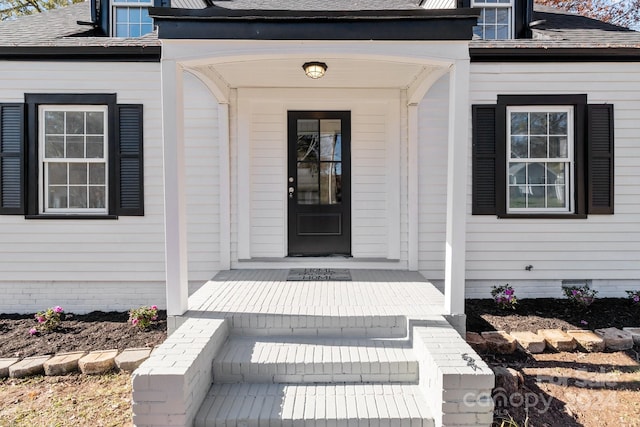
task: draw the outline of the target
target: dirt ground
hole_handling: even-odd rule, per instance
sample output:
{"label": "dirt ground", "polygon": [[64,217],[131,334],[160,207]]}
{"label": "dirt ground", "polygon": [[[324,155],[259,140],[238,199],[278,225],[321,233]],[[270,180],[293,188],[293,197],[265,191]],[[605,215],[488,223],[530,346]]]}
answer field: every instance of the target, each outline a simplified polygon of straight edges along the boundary
{"label": "dirt ground", "polygon": [[0,314],[0,357],[24,357],[80,350],[98,350],[115,349],[122,350],[126,348],[143,347],[152,347],[161,343],[166,339],[166,312],[160,310],[158,314],[159,318],[148,330],[143,331],[128,324],[128,312],[94,312],[84,315],[65,314],[59,330],[34,336],[29,335],[29,329],[36,326],[34,315]]}
{"label": "dirt ground", "polygon": [[[577,426],[594,427],[617,426],[633,427],[640,426],[640,351],[637,347],[625,352],[586,353],[568,352],[530,355],[520,352],[510,356],[481,355],[490,366],[500,366],[514,369],[522,375],[523,382],[517,392],[508,394],[494,389],[494,401],[496,405],[495,425],[501,425],[502,420],[515,420],[515,424],[504,423],[505,426],[556,427],[572,427]],[[468,300],[466,306],[468,331],[479,332],[491,330],[520,331],[536,331],[543,328],[578,329],[593,329],[608,327],[640,326],[640,308],[631,304],[627,299],[599,299],[588,309],[581,309],[572,305],[565,299],[520,300],[516,310],[502,310],[496,307],[492,300]]]}

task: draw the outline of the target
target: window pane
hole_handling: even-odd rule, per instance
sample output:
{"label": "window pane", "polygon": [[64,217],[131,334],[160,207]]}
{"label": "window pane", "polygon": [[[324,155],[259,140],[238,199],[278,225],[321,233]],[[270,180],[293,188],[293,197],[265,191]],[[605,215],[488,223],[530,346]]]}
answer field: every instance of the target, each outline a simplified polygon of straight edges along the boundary
{"label": "window pane", "polygon": [[320,120],[320,160],[330,160],[341,161],[341,156],[340,138],[341,132],[341,120]]}
{"label": "window pane", "polygon": [[509,9],[507,8],[501,8],[496,10],[496,22],[499,24],[507,25],[508,27],[509,21]]}
{"label": "window pane", "polygon": [[66,134],[84,134],[84,112],[66,112]]}
{"label": "window pane", "polygon": [[67,163],[48,163],[48,181],[50,185],[67,185]]}
{"label": "window pane", "polygon": [[555,113],[549,113],[549,134],[554,135],[567,135],[568,133],[567,121],[568,121],[567,113],[561,112]]}
{"label": "window pane", "polygon": [[494,24],[496,21],[496,9],[494,8],[485,8],[484,11],[484,23],[487,24]]}
{"label": "window pane", "polygon": [[77,187],[69,187],[69,208],[74,209],[83,208],[87,208],[87,187],[83,186]]}
{"label": "window pane", "polygon": [[297,196],[298,204],[318,204],[320,200],[319,190],[318,167],[318,163],[304,162],[298,162],[297,171]]}
{"label": "window pane", "polygon": [[526,163],[518,162],[511,162],[509,168],[509,184],[525,185],[527,183],[526,176]]}
{"label": "window pane", "polygon": [[126,7],[117,7],[116,10],[116,19],[118,22],[125,23],[129,21],[128,16],[128,8]]}
{"label": "window pane", "polygon": [[524,112],[513,112],[510,114],[511,122],[511,135],[528,135],[528,123],[529,117],[528,113]]}
{"label": "window pane", "polygon": [[69,183],[73,185],[74,184],[87,184],[87,164],[79,163],[70,163],[69,166]]}
{"label": "window pane", "polygon": [[101,186],[89,186],[89,208],[105,208],[106,205],[105,200],[106,199],[105,194],[105,188]]}
{"label": "window pane", "polygon": [[509,26],[507,25],[498,25],[496,28],[496,39],[502,39],[502,40],[511,38],[510,37],[509,30]]}
{"label": "window pane", "polygon": [[545,180],[546,170],[544,163],[529,163],[527,168],[527,172],[528,184],[545,184]]}
{"label": "window pane", "polygon": [[526,186],[510,186],[509,189],[510,193],[509,194],[509,208],[526,208]]}
{"label": "window pane", "polygon": [[566,158],[568,155],[568,141],[567,137],[549,136],[549,158]]}
{"label": "window pane", "polygon": [[297,143],[297,159],[301,161],[318,161],[319,141],[319,120],[298,120],[297,127],[298,136]]}
{"label": "window pane", "polygon": [[104,146],[103,137],[88,136],[86,139],[87,140],[86,153],[87,158],[104,158]]}
{"label": "window pane", "polygon": [[66,158],[84,158],[84,137],[80,136],[68,136],[66,140],[67,141],[66,148]]}
{"label": "window pane", "polygon": [[531,185],[533,186],[529,186],[529,193],[527,196],[527,208],[542,208],[546,207],[545,204],[545,193],[546,186],[535,186]]}
{"label": "window pane", "polygon": [[64,158],[64,140],[62,136],[45,136],[45,158]]}
{"label": "window pane", "polygon": [[547,135],[547,113],[530,113],[531,126],[530,133],[533,135]]}
{"label": "window pane", "polygon": [[566,184],[566,163],[547,163],[548,172],[547,175],[547,182],[550,184]]}
{"label": "window pane", "polygon": [[532,136],[530,139],[530,154],[531,158],[547,158],[547,138],[544,136]]}
{"label": "window pane", "polygon": [[45,134],[64,134],[64,112],[60,111],[45,111]]}
{"label": "window pane", "polygon": [[115,36],[118,37],[127,37],[128,35],[128,25],[126,24],[122,24],[118,23],[116,26],[116,31]]}
{"label": "window pane", "polygon": [[321,191],[320,204],[339,204],[341,201],[341,163],[329,163],[321,162],[321,180],[320,185]]}
{"label": "window pane", "polygon": [[99,163],[93,163],[89,165],[89,184],[105,184],[106,179],[105,168],[105,164]]}
{"label": "window pane", "polygon": [[129,27],[129,32],[128,37],[139,37],[141,34],[140,29],[140,25],[134,24],[130,24]]}
{"label": "window pane", "polygon": [[65,186],[62,187],[58,186],[50,186],[48,193],[49,197],[48,198],[48,208],[67,208],[67,187]]}
{"label": "window pane", "polygon": [[136,7],[131,7],[133,8],[129,8],[129,22],[132,23],[140,23],[141,19],[141,12],[140,8]]}
{"label": "window pane", "polygon": [[528,137],[524,136],[511,136],[511,158],[528,158]]}
{"label": "window pane", "polygon": [[87,127],[86,132],[88,134],[95,134],[102,135],[104,132],[104,112],[86,112]]}
{"label": "window pane", "polygon": [[565,186],[559,185],[552,186],[547,186],[547,207],[552,208],[562,208],[567,207],[565,201]]}

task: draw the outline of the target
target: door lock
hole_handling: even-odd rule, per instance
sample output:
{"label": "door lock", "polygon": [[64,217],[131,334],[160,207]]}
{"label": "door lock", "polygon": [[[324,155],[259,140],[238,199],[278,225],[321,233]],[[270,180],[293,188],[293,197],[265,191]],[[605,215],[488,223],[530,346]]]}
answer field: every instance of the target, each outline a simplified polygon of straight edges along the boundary
{"label": "door lock", "polygon": [[288,189],[289,197],[291,199],[293,199],[294,194],[295,190],[296,189],[292,186],[291,185]]}

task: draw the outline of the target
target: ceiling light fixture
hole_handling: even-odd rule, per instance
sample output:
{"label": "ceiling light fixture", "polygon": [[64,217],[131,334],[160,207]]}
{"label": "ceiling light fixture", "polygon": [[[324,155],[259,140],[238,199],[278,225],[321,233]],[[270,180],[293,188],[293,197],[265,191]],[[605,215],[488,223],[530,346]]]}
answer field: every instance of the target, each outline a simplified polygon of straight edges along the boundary
{"label": "ceiling light fixture", "polygon": [[302,67],[305,73],[309,78],[316,79],[323,77],[328,67],[326,63],[314,61],[315,62],[310,62],[304,63]]}

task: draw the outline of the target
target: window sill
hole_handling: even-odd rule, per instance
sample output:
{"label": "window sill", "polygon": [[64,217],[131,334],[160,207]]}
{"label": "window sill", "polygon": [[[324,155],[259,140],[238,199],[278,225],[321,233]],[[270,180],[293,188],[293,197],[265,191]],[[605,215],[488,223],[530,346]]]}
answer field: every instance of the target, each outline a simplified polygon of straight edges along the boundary
{"label": "window sill", "polygon": [[570,213],[562,214],[564,213],[551,213],[547,214],[543,213],[509,213],[507,214],[498,214],[497,217],[503,219],[515,218],[534,219],[587,219],[587,214]]}
{"label": "window sill", "polygon": [[63,219],[64,220],[113,220],[118,219],[118,215],[104,215],[90,214],[86,215],[80,214],[42,214],[38,215],[25,215],[25,219],[30,219],[59,220]]}

